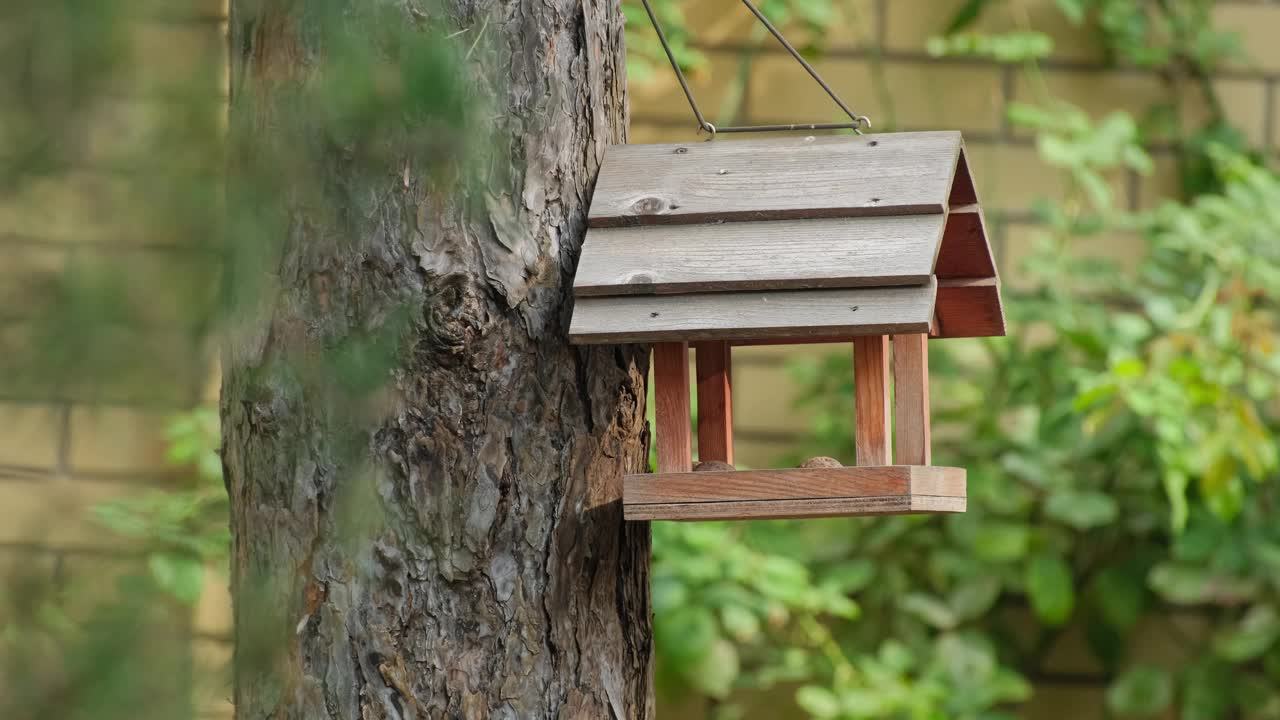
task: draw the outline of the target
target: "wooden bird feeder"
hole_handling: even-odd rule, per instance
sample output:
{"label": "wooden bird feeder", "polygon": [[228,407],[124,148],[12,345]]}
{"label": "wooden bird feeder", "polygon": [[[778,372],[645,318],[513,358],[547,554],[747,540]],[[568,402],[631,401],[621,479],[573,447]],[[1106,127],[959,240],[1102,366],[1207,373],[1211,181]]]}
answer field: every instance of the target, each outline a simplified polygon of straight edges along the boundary
{"label": "wooden bird feeder", "polygon": [[[1004,335],[1005,329],[997,275],[961,136],[954,131],[608,147],[589,212],[589,227],[574,284],[575,303],[570,332],[572,343],[653,343],[658,473],[624,477],[624,513],[631,520],[710,520],[965,511],[965,470],[931,465],[927,339]],[[733,471],[730,355],[734,345],[851,342],[854,356],[856,466]],[[699,465],[711,471],[693,472],[688,348],[695,347]]]}

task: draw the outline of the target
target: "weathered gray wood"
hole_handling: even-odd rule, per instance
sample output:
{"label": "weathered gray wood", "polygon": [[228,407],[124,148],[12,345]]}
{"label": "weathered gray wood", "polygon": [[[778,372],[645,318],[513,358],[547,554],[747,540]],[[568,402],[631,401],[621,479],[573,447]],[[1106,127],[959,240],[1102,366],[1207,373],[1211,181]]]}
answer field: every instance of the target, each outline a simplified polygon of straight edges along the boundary
{"label": "weathered gray wood", "polygon": [[964,278],[994,278],[997,273],[986,230],[984,217],[980,207],[975,204],[952,206],[946,219],[945,228],[936,264],[935,273],[939,279]]}
{"label": "weathered gray wood", "polygon": [[611,343],[817,337],[837,335],[856,336],[930,331],[937,283],[932,277],[927,285],[885,288],[802,290],[629,297],[579,298],[576,302],[569,335],[573,343]]}
{"label": "weathered gray wood", "polygon": [[1006,334],[1005,321],[999,293],[999,284],[996,278],[958,279],[938,281],[937,310],[938,327],[933,336],[942,338],[1002,336]]}
{"label": "weathered gray wood", "polygon": [[611,146],[607,149],[588,218],[592,227],[733,220],[754,220],[942,213],[946,207],[962,142],[957,131],[853,136],[796,137],[654,145]]}
{"label": "weathered gray wood", "polygon": [[693,472],[631,475],[624,477],[624,502],[629,505],[706,502],[864,497],[880,497],[898,495],[927,495],[961,497],[966,496],[966,471],[960,468],[932,466],[885,465],[873,466],[708,472]]}
{"label": "weathered gray wood", "polygon": [[927,282],[939,250],[945,217],[940,214],[891,217],[823,219],[594,229],[588,232],[574,284],[575,295],[586,296],[752,290],[919,285]]}
{"label": "weathered gray wood", "polygon": [[912,495],[896,496],[749,501],[628,505],[624,507],[624,517],[630,521],[657,521],[661,520],[688,521],[793,519],[829,517],[852,517],[928,513],[964,513],[968,502],[964,497]]}

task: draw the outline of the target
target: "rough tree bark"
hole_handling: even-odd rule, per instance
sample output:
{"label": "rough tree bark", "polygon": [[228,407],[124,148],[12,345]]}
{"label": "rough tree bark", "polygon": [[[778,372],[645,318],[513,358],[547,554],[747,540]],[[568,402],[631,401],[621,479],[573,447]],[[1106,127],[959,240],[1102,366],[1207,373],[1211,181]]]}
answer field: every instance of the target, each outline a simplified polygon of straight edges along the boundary
{"label": "rough tree bark", "polygon": [[[507,166],[490,174],[484,199],[435,195],[407,149],[385,172],[349,176],[339,161],[321,182],[356,200],[334,216],[291,201],[280,263],[267,268],[279,285],[258,331],[244,334],[225,352],[222,406],[225,472],[231,501],[237,654],[234,697],[239,718],[645,718],[653,716],[648,527],[622,522],[619,478],[643,467],[647,444],[643,413],[644,348],[577,349],[566,344],[571,276],[584,232],[586,207],[605,145],[625,140],[626,110],[621,12],[617,0],[447,0],[429,6],[475,37],[488,28],[478,77],[495,76],[497,134]],[[301,17],[315,0],[232,0],[233,99],[254,95],[260,104],[256,133],[290,133],[266,117],[291,85],[323,70]],[[378,313],[407,299],[411,310],[409,340],[378,399],[377,421],[359,436],[358,463],[344,454],[338,431],[350,409],[278,367],[336,345],[386,319]],[[370,538],[349,538],[341,505],[361,476],[371,480],[368,497],[385,519]],[[393,21],[413,24],[423,11],[396,1]]]}

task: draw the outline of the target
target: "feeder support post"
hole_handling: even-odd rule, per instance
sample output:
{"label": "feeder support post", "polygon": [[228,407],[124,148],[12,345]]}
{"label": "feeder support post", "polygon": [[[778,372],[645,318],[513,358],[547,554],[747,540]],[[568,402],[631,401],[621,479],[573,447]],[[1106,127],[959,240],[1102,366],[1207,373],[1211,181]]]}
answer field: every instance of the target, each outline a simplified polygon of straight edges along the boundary
{"label": "feeder support post", "polygon": [[731,345],[723,341],[695,342],[695,355],[698,409],[698,455],[700,461],[717,461],[733,464],[731,377]]}
{"label": "feeder support post", "polygon": [[655,413],[658,473],[691,472],[692,466],[691,409],[687,342],[667,342],[653,344],[653,358],[655,393]]}
{"label": "feeder support post", "polygon": [[892,363],[894,394],[894,436],[893,445],[896,463],[902,465],[931,465],[931,442],[927,334],[917,334],[898,335],[892,336]]}
{"label": "feeder support post", "polygon": [[860,466],[885,465],[890,463],[889,350],[889,337],[883,335],[854,337],[855,432],[856,464]]}

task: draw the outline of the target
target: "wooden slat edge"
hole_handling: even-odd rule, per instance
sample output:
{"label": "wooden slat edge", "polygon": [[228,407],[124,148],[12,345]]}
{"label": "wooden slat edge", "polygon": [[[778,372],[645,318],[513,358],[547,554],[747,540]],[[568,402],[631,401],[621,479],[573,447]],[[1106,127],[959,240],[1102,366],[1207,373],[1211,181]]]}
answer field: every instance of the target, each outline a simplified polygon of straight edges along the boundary
{"label": "wooden slat edge", "polygon": [[791,519],[829,517],[856,517],[924,513],[965,513],[967,503],[966,498],[921,496],[891,496],[885,497],[844,498],[807,500],[716,502],[636,505],[624,504],[624,519],[635,521],[658,521],[663,520],[692,521]]}
{"label": "wooden slat edge", "polygon": [[656,213],[642,214],[592,216],[589,220],[588,228],[605,228],[632,227],[648,225],[684,225],[717,222],[738,222],[846,218],[863,218],[897,216],[943,214],[946,210],[945,203],[913,203],[905,204],[765,210]]}
{"label": "wooden slat edge", "polygon": [[840,336],[852,337],[928,332],[936,304],[937,283],[932,277],[928,285],[909,287],[737,293],[710,293],[674,296],[621,296],[577,299],[568,336],[574,344],[723,340],[732,341],[801,339]]}
{"label": "wooden slat edge", "polygon": [[917,494],[963,498],[966,494],[966,472],[962,467],[886,465],[835,468],[793,468],[789,469],[645,474],[631,474],[623,478],[625,500],[628,505],[791,500],[811,500],[841,498],[903,496]]}
{"label": "wooden slat edge", "polygon": [[[916,477],[910,467],[886,465],[877,467],[797,468],[790,469],[631,475],[624,477],[624,494],[628,503],[635,504],[826,498],[907,495]],[[931,486],[942,487],[943,483],[933,482]]]}
{"label": "wooden slat edge", "polygon": [[574,296],[585,298],[617,296],[670,295],[712,292],[742,292],[759,291],[874,288],[890,286],[919,286],[927,284],[931,277],[931,273],[886,275],[878,277],[848,276],[837,276],[822,278],[773,279],[765,281],[755,280],[700,282],[624,283],[574,284]]}

